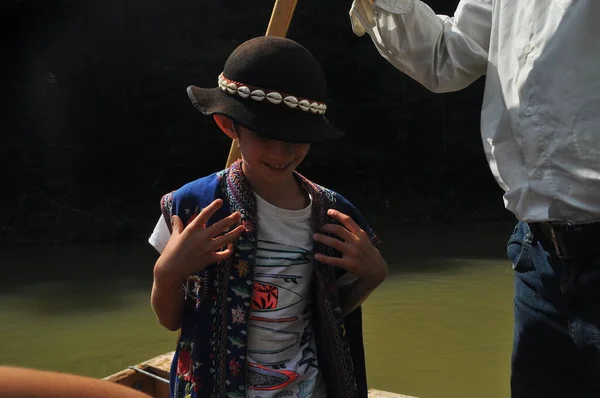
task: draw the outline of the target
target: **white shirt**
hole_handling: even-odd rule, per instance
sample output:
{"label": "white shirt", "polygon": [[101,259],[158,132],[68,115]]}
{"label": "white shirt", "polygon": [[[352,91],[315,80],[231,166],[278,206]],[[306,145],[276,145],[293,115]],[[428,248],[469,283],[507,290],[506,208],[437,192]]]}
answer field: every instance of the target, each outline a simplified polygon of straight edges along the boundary
{"label": "white shirt", "polygon": [[255,194],[257,205],[258,240],[248,332],[247,351],[247,398],[305,397],[325,398],[326,390],[318,368],[318,361],[311,319],[311,283],[314,266],[312,256],[314,226],[312,216],[312,203],[302,210],[289,210],[278,208]]}
{"label": "white shirt", "polygon": [[600,0],[461,0],[453,16],[438,15],[421,0],[375,0],[374,6],[367,0],[354,0],[350,13],[353,30],[359,36],[369,34],[380,54],[394,66],[433,92],[448,92],[463,89],[485,74],[486,82],[481,118],[481,131],[485,153],[494,176],[504,191],[504,205],[521,220],[528,222],[555,220],[577,223],[600,221]]}

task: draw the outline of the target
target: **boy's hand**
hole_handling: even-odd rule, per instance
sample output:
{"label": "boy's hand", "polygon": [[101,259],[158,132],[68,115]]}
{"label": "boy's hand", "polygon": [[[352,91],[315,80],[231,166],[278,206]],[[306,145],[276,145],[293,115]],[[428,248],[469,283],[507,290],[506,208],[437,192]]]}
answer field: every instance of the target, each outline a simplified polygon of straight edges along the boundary
{"label": "boy's hand", "polygon": [[155,265],[154,272],[156,277],[167,280],[173,283],[183,283],[191,275],[200,271],[210,264],[226,260],[233,252],[231,243],[243,233],[245,228],[241,225],[221,236],[216,237],[241,219],[241,213],[236,212],[206,228],[206,223],[210,218],[223,204],[222,199],[217,199],[204,209],[185,228],[180,218],[176,216],[172,216],[172,234],[164,250]]}
{"label": "boy's hand", "polygon": [[331,247],[342,253],[342,257],[332,257],[319,254],[315,254],[315,259],[323,263],[340,267],[350,272],[359,278],[373,286],[377,286],[383,282],[387,276],[388,270],[387,264],[378,249],[373,246],[364,230],[361,229],[352,218],[336,210],[330,209],[327,214],[343,225],[327,224],[323,226],[322,231],[328,233],[338,236],[341,240],[318,233],[314,233],[314,240]]}

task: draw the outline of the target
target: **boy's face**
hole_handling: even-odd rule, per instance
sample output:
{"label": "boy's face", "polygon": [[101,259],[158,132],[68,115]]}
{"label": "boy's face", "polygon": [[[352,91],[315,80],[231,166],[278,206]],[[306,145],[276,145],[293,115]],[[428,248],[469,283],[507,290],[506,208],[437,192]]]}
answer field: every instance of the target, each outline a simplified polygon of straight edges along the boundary
{"label": "boy's face", "polygon": [[238,124],[237,129],[239,146],[245,165],[244,171],[250,179],[255,178],[259,178],[267,182],[275,184],[284,182],[291,177],[293,172],[302,162],[309,150],[311,144],[301,144],[285,142],[262,137]]}

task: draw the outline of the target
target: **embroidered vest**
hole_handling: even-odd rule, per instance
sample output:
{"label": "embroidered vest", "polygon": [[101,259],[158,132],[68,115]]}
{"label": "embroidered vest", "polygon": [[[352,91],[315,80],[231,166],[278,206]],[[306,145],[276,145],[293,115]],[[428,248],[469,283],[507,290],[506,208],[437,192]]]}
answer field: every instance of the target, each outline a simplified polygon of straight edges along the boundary
{"label": "embroidered vest", "polygon": [[[175,398],[214,397],[246,397],[245,382],[247,373],[257,370],[247,366],[246,357],[247,324],[249,315],[253,273],[257,243],[256,201],[238,160],[229,168],[189,183],[161,198],[161,208],[170,228],[171,215],[178,215],[186,226],[205,207],[219,197],[225,203],[208,222],[207,226],[238,210],[247,231],[235,241],[233,255],[226,261],[210,265],[200,272],[189,277],[184,287],[185,302],[181,333],[172,363],[170,379],[171,396]],[[317,358],[327,389],[327,398],[342,398],[367,397],[366,377],[362,333],[361,307],[342,319],[335,281],[343,270],[315,261],[312,285],[313,327],[317,348]],[[352,217],[369,235],[373,243],[377,243],[377,238],[354,206],[339,194],[313,183],[298,173],[294,175],[312,196],[316,230],[325,224],[335,222],[327,214],[327,209],[334,208]],[[331,248],[315,241],[313,252],[332,256],[338,254]]]}

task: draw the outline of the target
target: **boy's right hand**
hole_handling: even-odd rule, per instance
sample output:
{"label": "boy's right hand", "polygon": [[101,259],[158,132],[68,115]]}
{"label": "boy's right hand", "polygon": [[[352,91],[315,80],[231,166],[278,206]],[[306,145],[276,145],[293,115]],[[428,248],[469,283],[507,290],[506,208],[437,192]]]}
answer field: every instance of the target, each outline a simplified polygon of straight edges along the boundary
{"label": "boy's right hand", "polygon": [[184,283],[187,277],[202,270],[208,265],[225,260],[231,256],[233,252],[232,242],[240,236],[245,230],[244,226],[240,225],[228,233],[218,236],[241,219],[241,214],[237,211],[206,228],[206,223],[210,218],[223,204],[222,199],[216,199],[199,213],[185,228],[179,216],[172,216],[172,234],[165,248],[156,263],[154,269],[155,278],[161,278],[164,282],[177,283]]}

